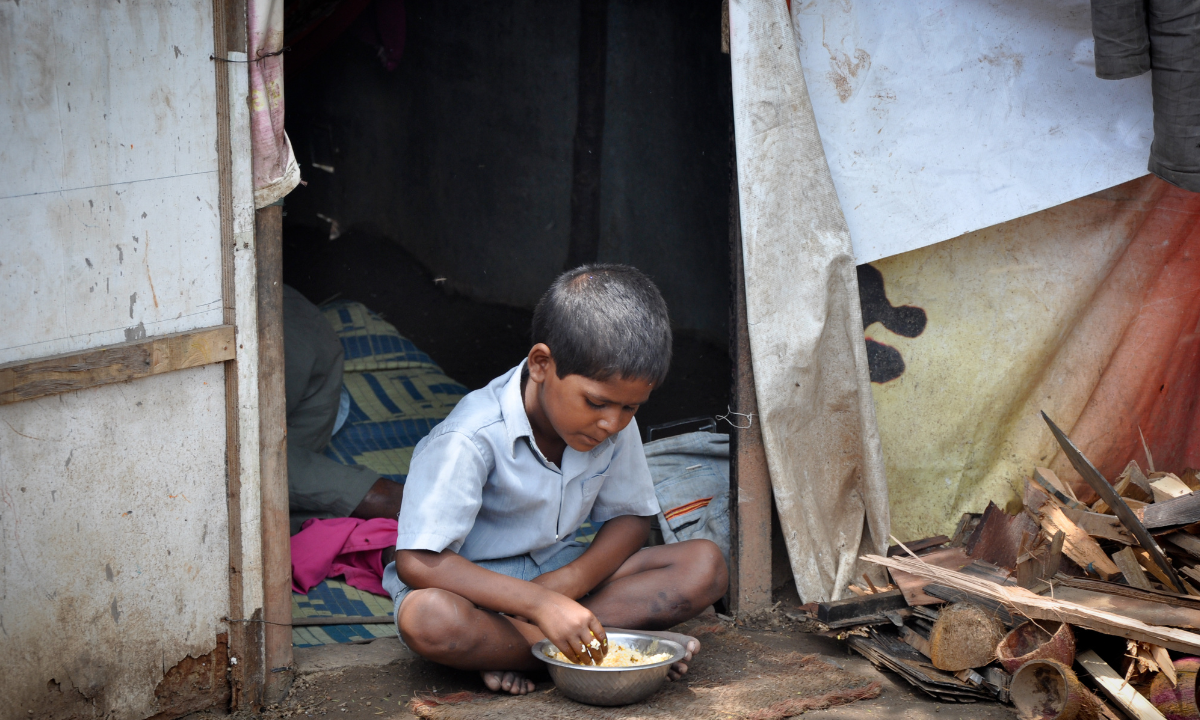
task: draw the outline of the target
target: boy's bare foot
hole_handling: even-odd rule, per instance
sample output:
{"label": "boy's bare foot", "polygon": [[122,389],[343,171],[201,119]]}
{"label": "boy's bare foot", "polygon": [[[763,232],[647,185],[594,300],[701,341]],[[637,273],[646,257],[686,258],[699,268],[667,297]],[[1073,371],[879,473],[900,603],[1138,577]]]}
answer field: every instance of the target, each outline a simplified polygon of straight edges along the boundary
{"label": "boy's bare foot", "polygon": [[[680,679],[688,672],[689,664],[695,655],[698,655],[701,646],[696,638],[679,633],[664,631],[636,630],[631,632],[637,632],[664,638],[681,644],[685,649],[685,654],[683,658],[671,666],[668,676],[672,681]],[[617,628],[608,628],[615,632],[621,631]]]}
{"label": "boy's bare foot", "polygon": [[523,695],[535,690],[535,684],[522,673],[511,671],[498,671],[480,671],[483,681],[488,688],[495,692],[505,692],[515,695]]}

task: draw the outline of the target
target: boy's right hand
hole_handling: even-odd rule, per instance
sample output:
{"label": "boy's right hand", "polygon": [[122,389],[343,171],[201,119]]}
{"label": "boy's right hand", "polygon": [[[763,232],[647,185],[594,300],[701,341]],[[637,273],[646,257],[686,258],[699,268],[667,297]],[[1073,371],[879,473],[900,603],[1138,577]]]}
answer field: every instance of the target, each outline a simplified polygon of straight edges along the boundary
{"label": "boy's right hand", "polygon": [[[569,659],[578,664],[600,664],[608,648],[604,628],[591,611],[567,597],[553,592],[548,592],[549,598],[538,606],[535,616],[530,618],[552,643]],[[592,640],[598,641],[599,649],[591,646]]]}

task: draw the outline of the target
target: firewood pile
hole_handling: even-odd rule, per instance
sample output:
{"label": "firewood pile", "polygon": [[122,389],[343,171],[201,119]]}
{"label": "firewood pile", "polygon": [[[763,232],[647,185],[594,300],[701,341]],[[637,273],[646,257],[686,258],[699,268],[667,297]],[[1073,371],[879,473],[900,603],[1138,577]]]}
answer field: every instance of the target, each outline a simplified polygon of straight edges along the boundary
{"label": "firewood pile", "polygon": [[863,559],[888,569],[893,584],[882,586],[867,579],[851,587],[854,597],[814,606],[813,617],[880,668],[893,671],[928,694],[945,701],[996,700],[1014,704],[1019,717],[1091,720],[1095,718],[1200,718],[1196,697],[1200,650],[1200,474],[1193,468],[1176,473],[1157,471],[1147,448],[1145,469],[1132,461],[1110,485],[1047,418],[1052,431],[1087,485],[1070,486],[1046,468],[1037,468],[1025,483],[1022,507],[1013,515],[991,503],[983,513],[964,515],[953,538],[943,536],[892,546],[885,557],[869,555]]}

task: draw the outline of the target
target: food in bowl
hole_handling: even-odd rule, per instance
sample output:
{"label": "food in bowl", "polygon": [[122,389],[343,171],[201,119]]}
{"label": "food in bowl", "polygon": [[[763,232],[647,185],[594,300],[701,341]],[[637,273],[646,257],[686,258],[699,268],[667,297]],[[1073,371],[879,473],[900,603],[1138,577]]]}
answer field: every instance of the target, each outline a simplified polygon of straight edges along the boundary
{"label": "food in bowl", "polygon": [[[672,652],[663,652],[655,654],[647,654],[620,644],[613,644],[598,667],[631,667],[652,664],[666,661],[672,657]],[[556,652],[552,655],[546,654],[561,662],[575,664],[560,651],[556,648],[550,647]]]}

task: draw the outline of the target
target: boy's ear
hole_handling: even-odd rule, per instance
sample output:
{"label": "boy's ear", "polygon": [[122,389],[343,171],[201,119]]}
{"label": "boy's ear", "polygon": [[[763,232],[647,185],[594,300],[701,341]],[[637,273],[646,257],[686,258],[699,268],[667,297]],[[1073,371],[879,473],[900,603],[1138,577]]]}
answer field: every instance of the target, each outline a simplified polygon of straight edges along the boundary
{"label": "boy's ear", "polygon": [[545,343],[538,343],[531,348],[527,360],[527,364],[530,379],[539,384],[545,381],[548,374],[555,371],[554,362],[550,349]]}

